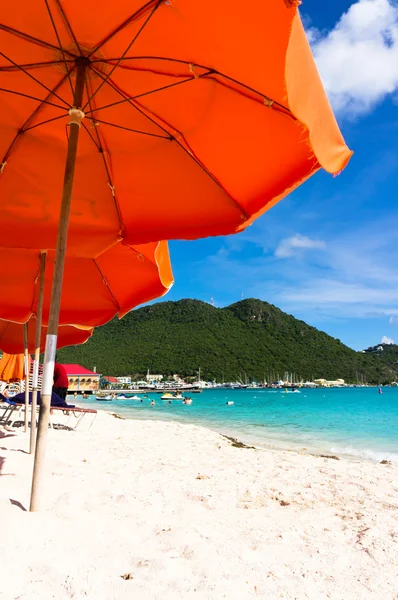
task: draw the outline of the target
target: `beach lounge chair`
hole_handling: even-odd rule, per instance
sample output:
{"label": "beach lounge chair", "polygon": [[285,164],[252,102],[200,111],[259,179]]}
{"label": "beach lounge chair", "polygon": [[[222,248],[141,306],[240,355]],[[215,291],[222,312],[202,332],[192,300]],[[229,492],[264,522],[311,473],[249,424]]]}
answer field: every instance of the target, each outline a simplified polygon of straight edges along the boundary
{"label": "beach lounge chair", "polygon": [[[50,423],[50,427],[54,429],[56,424],[54,418],[58,413],[58,415],[62,414],[68,417],[66,421],[62,423],[62,426],[76,430],[80,425],[86,415],[90,415],[93,417],[89,425],[88,430],[90,430],[94,422],[97,415],[97,410],[82,408],[74,406],[61,406],[63,407],[51,406]],[[2,399],[0,407],[3,411],[0,415],[0,423],[12,427],[18,422],[24,421],[25,404],[21,402],[13,402],[12,400]],[[37,408],[37,417],[39,413],[39,405]]]}
{"label": "beach lounge chair", "polygon": [[[74,406],[76,407],[68,409],[60,407],[53,407],[51,410],[56,412],[61,411],[69,417],[65,425],[67,427],[71,426],[68,424],[74,421],[72,420],[75,419],[75,423],[72,429],[75,430],[77,429],[83,420],[86,415],[91,415],[92,417],[91,421],[89,425],[88,430],[90,430],[95,420],[98,413],[95,409],[82,408]],[[51,422],[54,415],[50,416],[50,426],[53,427]]]}
{"label": "beach lounge chair", "polygon": [[[25,381],[16,384],[16,383],[9,384],[5,382],[0,382],[0,424],[7,424],[12,427],[16,422],[23,421],[25,408],[24,398],[18,395],[24,393],[25,385]],[[67,405],[65,401],[53,394],[51,406],[50,427],[54,428],[54,417],[60,409],[68,418],[66,423],[62,423],[67,427],[70,427],[75,430],[79,427],[86,415],[92,415],[92,419],[88,428],[90,429],[97,415],[97,410],[77,407],[73,405],[71,406]],[[30,399],[31,402],[33,376],[33,362],[30,369],[29,381]],[[12,388],[14,393],[17,392],[16,396],[9,398],[3,396],[4,392]],[[41,386],[41,381],[43,369],[41,364],[39,367],[39,389]],[[39,412],[40,398],[40,392],[39,391],[38,398],[37,416]],[[71,427],[73,419],[75,419],[75,424]]]}

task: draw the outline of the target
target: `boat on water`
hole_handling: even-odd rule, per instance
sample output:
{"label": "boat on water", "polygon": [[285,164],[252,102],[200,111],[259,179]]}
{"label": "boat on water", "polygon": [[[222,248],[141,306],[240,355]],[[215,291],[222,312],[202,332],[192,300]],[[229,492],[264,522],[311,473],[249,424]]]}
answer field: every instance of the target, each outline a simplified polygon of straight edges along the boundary
{"label": "boat on water", "polygon": [[227,401],[227,403],[225,404],[230,405],[234,405],[234,402],[232,401]]}
{"label": "boat on water", "polygon": [[96,400],[99,401],[111,401],[115,398],[114,397],[113,395],[109,395],[105,396],[96,396]]}
{"label": "boat on water", "polygon": [[162,401],[163,400],[182,400],[185,398],[179,393],[166,393],[161,396]]}

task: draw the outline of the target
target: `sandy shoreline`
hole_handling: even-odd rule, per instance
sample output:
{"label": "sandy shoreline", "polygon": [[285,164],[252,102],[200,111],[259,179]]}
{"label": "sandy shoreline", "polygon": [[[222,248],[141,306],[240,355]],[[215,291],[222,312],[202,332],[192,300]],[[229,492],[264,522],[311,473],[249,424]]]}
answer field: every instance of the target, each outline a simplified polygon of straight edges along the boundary
{"label": "sandy shoreline", "polygon": [[348,460],[336,460],[276,450],[237,448],[217,433],[201,427],[163,421],[121,420],[101,412],[90,432],[51,431],[45,504],[46,512],[32,515],[22,509],[28,506],[32,458],[19,450],[28,448],[25,434],[0,432],[0,504],[2,518],[0,576],[0,598],[5,600],[56,599],[143,600],[287,598],[322,600],[397,599],[398,545],[398,465]]}
{"label": "sandy shoreline", "polygon": [[[302,454],[319,455],[335,455],[346,460],[380,462],[385,459],[398,465],[398,446],[392,441],[387,445],[373,443],[372,436],[368,431],[368,441],[364,444],[361,440],[359,444],[355,438],[351,443],[347,435],[337,441],[321,435],[314,431],[308,436],[295,435],[288,427],[268,427],[263,424],[259,425],[254,423],[242,425],[233,421],[217,422],[198,417],[189,410],[185,412],[174,413],[170,410],[160,413],[148,407],[137,410],[130,410],[125,405],[104,406],[94,402],[82,402],[81,404],[87,408],[95,408],[111,414],[120,414],[121,418],[146,421],[177,422],[183,424],[190,424],[209,429],[214,432],[229,436],[236,437],[247,444],[268,450],[291,451]],[[261,434],[257,432],[261,430]]]}

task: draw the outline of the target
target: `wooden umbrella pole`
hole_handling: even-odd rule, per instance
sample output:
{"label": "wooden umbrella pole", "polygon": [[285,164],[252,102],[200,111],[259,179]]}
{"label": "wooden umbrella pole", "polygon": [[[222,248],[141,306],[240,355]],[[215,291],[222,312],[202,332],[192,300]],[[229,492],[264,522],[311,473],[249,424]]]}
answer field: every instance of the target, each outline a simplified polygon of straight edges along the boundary
{"label": "wooden umbrella pole", "polygon": [[33,369],[32,396],[31,411],[30,447],[29,452],[31,455],[34,451],[36,436],[36,415],[37,403],[38,385],[39,363],[41,339],[42,315],[43,310],[44,288],[44,281],[46,262],[46,252],[40,252],[39,286],[36,320],[35,345],[35,349]]}
{"label": "wooden umbrella pole", "polygon": [[28,415],[29,403],[29,361],[28,338],[28,322],[26,322],[23,327],[24,341],[24,366],[25,388],[25,404],[24,427],[24,431],[27,432],[28,430],[28,421],[29,413]]}
{"label": "wooden umbrella pole", "polygon": [[84,116],[82,108],[85,83],[85,75],[88,59],[79,56],[76,60],[76,83],[74,95],[74,105],[69,112],[71,118],[69,123],[70,129],[64,179],[64,183],[55,258],[49,319],[44,358],[42,391],[33,473],[30,506],[30,511],[38,511],[40,507],[40,498],[42,491],[42,480],[44,472],[44,463],[47,440],[50,411],[55,358],[64,266],[66,251],[69,217],[80,127],[81,121]]}

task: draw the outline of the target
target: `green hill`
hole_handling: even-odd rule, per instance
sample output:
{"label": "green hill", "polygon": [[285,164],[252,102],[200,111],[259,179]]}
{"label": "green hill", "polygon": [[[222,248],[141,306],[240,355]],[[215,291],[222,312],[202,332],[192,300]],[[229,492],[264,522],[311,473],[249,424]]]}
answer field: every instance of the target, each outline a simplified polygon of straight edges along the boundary
{"label": "green hill", "polygon": [[388,344],[382,343],[378,345],[367,349],[364,352],[378,359],[392,369],[396,371],[398,370],[398,344]]}
{"label": "green hill", "polygon": [[326,334],[283,312],[274,306],[260,300],[248,299],[224,308],[217,308],[201,301],[187,299],[176,302],[162,302],[133,311],[120,321],[115,319],[106,325],[97,329],[87,344],[63,349],[58,353],[62,362],[77,362],[91,369],[95,364],[99,372],[115,375],[146,373],[148,368],[153,373],[171,374],[176,373],[186,376],[195,376],[199,367],[203,378],[229,381],[247,377],[258,380],[280,377],[287,371],[306,379],[319,378],[334,379],[340,377],[348,381],[365,380],[369,382],[380,382],[397,379],[397,371],[370,354],[356,352]]}

